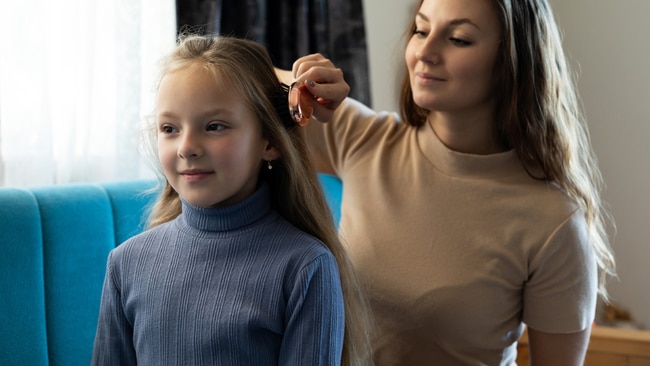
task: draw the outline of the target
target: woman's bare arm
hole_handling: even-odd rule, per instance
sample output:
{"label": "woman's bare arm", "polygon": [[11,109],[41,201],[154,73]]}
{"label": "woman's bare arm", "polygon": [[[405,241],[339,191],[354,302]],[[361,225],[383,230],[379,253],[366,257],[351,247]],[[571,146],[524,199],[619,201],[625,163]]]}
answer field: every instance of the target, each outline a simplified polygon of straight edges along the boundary
{"label": "woman's bare arm", "polygon": [[537,331],[529,327],[528,330],[530,361],[530,366],[582,366],[586,353],[591,329],[589,328],[580,332],[565,334],[554,334]]}

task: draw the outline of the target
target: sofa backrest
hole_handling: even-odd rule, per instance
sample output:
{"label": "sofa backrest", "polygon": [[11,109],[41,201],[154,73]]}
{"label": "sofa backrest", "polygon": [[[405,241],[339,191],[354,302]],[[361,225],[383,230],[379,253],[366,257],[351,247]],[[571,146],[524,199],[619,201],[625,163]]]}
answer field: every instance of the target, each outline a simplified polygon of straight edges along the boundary
{"label": "sofa backrest", "polygon": [[2,338],[0,342],[0,363],[12,365],[48,365],[45,313],[42,235],[40,221],[40,215],[36,199],[31,192],[14,189],[0,189],[0,330]]}
{"label": "sofa backrest", "polygon": [[[150,207],[156,196],[156,181],[143,180],[96,184],[76,184],[26,189],[0,188],[0,365],[89,365],[91,357],[107,255],[119,243],[143,230]],[[338,224],[342,186],[337,178],[321,174],[320,178],[335,220]]]}
{"label": "sofa backrest", "polygon": [[146,216],[146,209],[155,195],[153,191],[146,193],[156,185],[154,181],[134,181],[109,184],[82,184],[25,189],[0,188],[0,267],[0,297],[0,365],[89,365],[107,256],[110,250],[127,237],[135,234],[143,229]]}

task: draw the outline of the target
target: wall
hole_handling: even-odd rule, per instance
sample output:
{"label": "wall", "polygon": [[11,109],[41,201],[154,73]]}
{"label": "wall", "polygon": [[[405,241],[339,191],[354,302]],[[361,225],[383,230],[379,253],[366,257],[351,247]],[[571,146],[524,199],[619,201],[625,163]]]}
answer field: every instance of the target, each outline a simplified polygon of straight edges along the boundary
{"label": "wall", "polygon": [[618,233],[613,245],[618,261],[619,281],[612,282],[610,288],[615,301],[628,308],[636,319],[650,328],[650,265],[650,215],[648,211],[650,204],[650,146],[647,140],[650,136],[650,71],[650,49],[648,42],[650,27],[647,16],[650,11],[650,3],[646,0],[621,0],[614,2],[606,0],[552,0],[553,6],[565,32],[565,47],[581,70],[579,85],[584,104],[589,119],[593,142],[608,187],[605,193],[618,227]]}
{"label": "wall", "polygon": [[391,111],[398,111],[397,99],[399,95],[398,87],[401,77],[400,73],[403,60],[404,40],[403,36],[407,25],[410,20],[412,7],[404,4],[414,4],[412,0],[405,1],[385,0],[363,0],[366,29],[366,35],[368,44],[369,66],[371,85],[372,106],[376,109]]}
{"label": "wall", "polygon": [[[565,35],[565,47],[579,73],[579,87],[589,122],[594,148],[598,156],[607,186],[605,197],[616,220],[618,231],[613,244],[618,263],[619,280],[611,280],[609,287],[614,302],[630,311],[638,322],[650,327],[650,220],[650,161],[650,73],[650,47],[648,43],[650,24],[646,18],[650,11],[650,1],[644,0],[550,0]],[[402,64],[403,46],[401,37],[410,18],[410,8],[403,3],[391,0],[364,0],[370,61],[371,89],[374,109],[397,111],[397,68]]]}

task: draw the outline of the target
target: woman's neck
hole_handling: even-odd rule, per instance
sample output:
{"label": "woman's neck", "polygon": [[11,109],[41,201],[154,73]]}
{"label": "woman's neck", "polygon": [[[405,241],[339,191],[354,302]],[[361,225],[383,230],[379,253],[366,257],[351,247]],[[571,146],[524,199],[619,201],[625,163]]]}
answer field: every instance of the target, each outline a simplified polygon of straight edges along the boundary
{"label": "woman's neck", "polygon": [[427,118],[428,122],[442,143],[450,149],[458,152],[479,155],[486,155],[503,152],[509,149],[499,140],[496,128],[496,124],[492,118],[485,118],[486,113],[481,116],[460,116],[456,114],[445,112],[432,111]]}

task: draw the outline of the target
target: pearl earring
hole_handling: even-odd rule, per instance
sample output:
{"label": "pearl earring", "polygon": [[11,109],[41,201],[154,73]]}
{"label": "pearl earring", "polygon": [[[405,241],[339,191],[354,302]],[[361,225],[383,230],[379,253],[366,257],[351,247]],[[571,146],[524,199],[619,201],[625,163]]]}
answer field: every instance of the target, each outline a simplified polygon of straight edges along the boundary
{"label": "pearl earring", "polygon": [[272,170],[272,168],[273,168],[270,160],[267,160],[267,166],[268,170]]}

